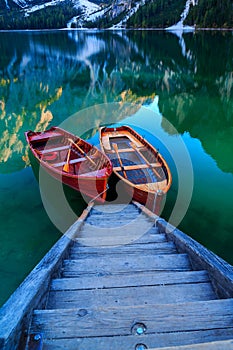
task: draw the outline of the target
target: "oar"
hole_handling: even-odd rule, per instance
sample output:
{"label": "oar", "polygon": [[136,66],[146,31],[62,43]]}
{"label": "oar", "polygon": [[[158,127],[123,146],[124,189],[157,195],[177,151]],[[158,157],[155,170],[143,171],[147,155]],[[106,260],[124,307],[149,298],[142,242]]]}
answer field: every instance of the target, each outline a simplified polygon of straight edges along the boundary
{"label": "oar", "polygon": [[135,151],[137,151],[140,155],[150,167],[152,170],[156,175],[158,177],[161,179],[162,178],[160,174],[156,171],[157,170],[153,168],[148,160],[144,156],[133,142],[130,143],[133,149],[135,149]]}
{"label": "oar", "polygon": [[71,149],[70,147],[68,153],[66,163],[63,167],[63,171],[68,172],[69,172],[69,163],[71,151]]}
{"label": "oar", "polygon": [[79,147],[73,140],[69,138],[68,140],[83,154],[93,165],[96,165],[94,161]]}
{"label": "oar", "polygon": [[112,144],[115,151],[118,157],[119,162],[125,178],[127,179],[127,175],[125,170],[124,169],[123,164],[118,151],[118,147],[117,144],[114,143]]}

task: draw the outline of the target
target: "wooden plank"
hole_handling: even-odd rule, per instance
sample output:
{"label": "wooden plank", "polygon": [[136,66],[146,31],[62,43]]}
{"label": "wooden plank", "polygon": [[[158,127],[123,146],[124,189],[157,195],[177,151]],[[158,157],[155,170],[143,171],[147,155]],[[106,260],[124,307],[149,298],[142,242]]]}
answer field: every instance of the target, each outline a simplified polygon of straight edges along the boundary
{"label": "wooden plank", "polygon": [[64,145],[66,146],[61,146],[53,148],[47,148],[47,146],[44,150],[40,151],[39,152],[39,153],[44,154],[50,153],[53,152],[65,150],[70,148],[70,146],[68,145]]}
{"label": "wooden plank", "polygon": [[158,255],[150,254],[145,255],[147,256],[125,256],[125,259],[117,257],[113,257],[106,259],[100,256],[101,257],[88,258],[76,260],[64,260],[64,264],[62,269],[64,277],[81,275],[84,274],[111,273],[110,274],[114,273],[134,271],[166,271],[186,271],[191,270],[191,267],[188,258],[186,254]]}
{"label": "wooden plank", "polygon": [[148,286],[159,285],[181,284],[188,283],[198,283],[209,282],[209,277],[207,271],[187,271],[163,272],[145,271],[143,272],[118,274],[110,275],[109,274],[98,276],[82,276],[82,278],[65,278],[53,279],[50,287],[52,291],[59,290],[65,291],[66,290],[75,290],[90,289],[120,287]]}
{"label": "wooden plank", "polygon": [[[156,229],[153,228],[153,222],[143,221],[140,222],[140,225],[137,225],[137,220],[123,223],[119,226],[117,221],[115,224],[117,226],[113,226],[113,222],[109,227],[109,223],[104,226],[100,226],[100,223],[96,222],[92,224],[85,222],[83,229],[79,233],[77,239],[80,243],[93,246],[117,245],[121,245],[130,243],[136,241],[140,239],[146,241],[150,239],[155,242],[157,237],[149,236],[148,232],[156,232]],[[162,237],[157,240],[164,241],[164,236],[160,236]],[[148,236],[143,238],[144,235],[148,235]]]}
{"label": "wooden plank", "polygon": [[119,152],[121,153],[134,152],[136,151],[132,148],[123,148],[125,149],[121,148],[121,150],[119,147]]}
{"label": "wooden plank", "polygon": [[109,213],[93,211],[91,214],[91,218],[94,219],[108,220],[109,219],[113,220],[118,219],[122,219],[126,218],[128,221],[131,217],[131,219],[135,219],[137,218],[147,220],[149,219],[147,218],[139,212],[135,211],[131,211],[125,212],[123,211],[125,210],[118,212]]}
{"label": "wooden plank", "polygon": [[24,325],[27,321],[34,307],[38,307],[44,303],[44,298],[49,289],[49,284],[52,274],[60,267],[62,260],[67,253],[70,244],[82,225],[84,220],[92,206],[91,204],[84,212],[83,214],[58,241],[44,257],[16,290],[0,310],[0,348],[4,348],[4,345],[10,349],[16,348],[21,336]]}
{"label": "wooden plank", "polygon": [[[218,341],[211,341],[213,342],[199,344],[187,345],[172,347],[173,348],[170,347],[160,348],[160,350],[228,350],[233,349],[233,340],[231,339],[232,340]],[[150,350],[154,350],[156,349],[152,349]]]}
{"label": "wooden plank", "polygon": [[135,185],[135,187],[141,190],[143,190],[147,192],[154,191],[155,191],[155,192],[159,190],[159,189],[162,190],[167,186],[167,180],[162,180],[164,181],[160,181],[152,183],[147,183]]}
{"label": "wooden plank", "polygon": [[46,140],[51,139],[63,136],[61,133],[55,132],[54,131],[50,132],[47,131],[42,134],[41,133],[38,135],[29,136],[31,142],[38,141],[48,141]]}
{"label": "wooden plank", "polygon": [[[151,162],[141,153],[141,148],[138,148],[134,146],[136,145],[132,145],[132,146],[140,157],[150,166]],[[158,179],[162,179],[163,178],[157,171],[154,167],[151,168],[152,170],[155,174]],[[151,152],[151,153],[154,157],[155,161],[156,159],[156,155]]]}
{"label": "wooden plank", "polygon": [[103,217],[89,217],[86,221],[86,226],[88,225],[87,224],[91,226],[98,226],[110,228],[114,226],[115,225],[120,226],[128,224],[130,224],[131,228],[133,224],[135,230],[135,225],[137,225],[137,227],[141,227],[141,226],[145,227],[149,229],[153,226],[153,223],[149,220],[139,216],[137,217],[132,217],[131,215],[127,217],[122,216],[110,218],[109,219],[102,216]]}
{"label": "wooden plank", "polygon": [[[148,164],[138,164],[126,166],[124,166],[124,170],[127,171],[131,170],[144,169],[156,167],[160,167],[163,166],[159,163],[151,163],[150,165]],[[112,168],[116,171],[120,171],[122,170],[121,167],[114,167]]]}
{"label": "wooden plank", "polygon": [[112,213],[114,212],[118,212],[124,210],[124,212],[129,211],[133,211],[138,213],[139,211],[135,205],[129,204],[96,204],[93,209],[93,211],[99,211],[107,213],[108,212]]}
{"label": "wooden plank", "polygon": [[176,247],[173,242],[166,242],[164,243],[131,244],[115,247],[85,247],[75,244],[71,247],[69,258],[72,259],[77,259],[92,256],[98,256],[102,255],[106,256],[106,258],[110,255],[122,255],[122,258],[124,258],[124,255],[127,254],[137,255],[150,253],[159,254],[173,254],[177,253]]}
{"label": "wooden plank", "polygon": [[180,251],[188,253],[192,262],[194,269],[204,269],[208,270],[210,277],[215,285],[216,291],[220,297],[226,298],[233,297],[233,266],[229,264],[221,258],[190,237],[173,226],[167,223],[163,220],[158,220],[157,224],[159,231],[163,233],[166,232],[167,236],[176,244]]}
{"label": "wooden plank", "polygon": [[57,310],[35,310],[31,328],[31,332],[43,332],[45,338],[55,338],[88,337],[124,335],[131,335],[133,326],[137,323],[143,323],[146,328],[146,334],[166,332],[174,332],[217,329],[232,328],[233,324],[232,310],[233,310],[233,299],[224,299],[222,300],[217,300],[172,304],[164,304],[152,306],[147,305],[132,307],[123,307],[105,309],[99,308]]}
{"label": "wooden plank", "polygon": [[128,229],[141,229],[141,227],[145,228],[148,230],[153,227],[153,222],[138,215],[133,217],[131,215],[129,216],[121,216],[117,217],[114,214],[112,218],[106,215],[106,217],[100,216],[92,217],[92,216],[87,219],[89,220],[86,220],[86,226],[90,225],[89,226],[89,228],[91,228],[90,226],[99,226],[111,229],[113,227],[115,227],[115,225],[120,226],[124,226],[128,225],[129,226],[125,228]]}
{"label": "wooden plank", "polygon": [[82,229],[81,229],[78,237],[81,238],[81,237],[85,238],[85,234],[87,239],[87,237],[91,237],[94,235],[97,237],[105,237],[115,233],[118,232],[118,236],[121,237],[127,236],[130,237],[136,237],[147,236],[153,238],[153,237],[157,237],[158,238],[158,242],[163,242],[168,241],[165,234],[163,233],[159,233],[158,229],[156,227],[149,225],[149,228],[146,224],[146,227],[145,225],[146,231],[141,234],[141,227],[139,228],[140,234],[137,233],[138,229],[137,229],[133,231],[137,231],[133,233],[131,231],[121,232],[123,231],[118,229],[118,230],[114,227],[108,227],[110,228],[104,227],[100,229],[100,230],[93,225],[94,226],[90,225],[87,226],[85,221],[85,224]]}
{"label": "wooden plank", "polygon": [[133,204],[143,213],[148,217],[155,222],[159,219],[159,216],[154,213],[147,208],[143,205],[135,201],[132,201],[132,205]]}
{"label": "wooden plank", "polygon": [[[81,162],[83,162],[87,160],[85,157],[79,157],[81,158],[74,159],[69,161],[69,164],[75,164]],[[52,164],[53,167],[60,167],[66,164],[66,163],[64,160],[63,162],[55,163]]]}
{"label": "wooden plank", "polygon": [[[233,328],[228,328],[226,329],[221,329],[185,332],[159,333],[155,334],[135,336],[136,335],[124,336],[101,337],[62,339],[45,339],[43,343],[47,350],[53,349],[60,350],[88,350],[90,349],[101,350],[105,349],[110,350],[134,350],[137,344],[145,344],[148,349],[162,347],[163,350],[165,346],[171,348],[171,346],[184,345],[191,344],[190,350],[195,349],[195,343],[224,340],[232,338]],[[231,346],[227,348],[210,348],[213,350],[230,350]],[[225,346],[231,344],[232,340],[229,342],[220,342]]]}
{"label": "wooden plank", "polygon": [[49,298],[46,307],[48,309],[58,309],[81,308],[96,308],[101,307],[108,308],[112,306],[128,306],[165,304],[172,303],[196,301],[212,300],[216,299],[216,295],[214,293],[210,283],[189,283],[191,284],[168,285],[152,286],[148,286],[121,288],[114,288],[90,290],[57,291],[50,291]]}
{"label": "wooden plank", "polygon": [[149,218],[144,214],[135,205],[131,204],[117,204],[113,205],[109,204],[107,205],[95,205],[92,211],[91,212],[91,216],[96,217],[101,216],[112,217],[110,216],[117,217],[117,216],[124,217],[141,217],[145,219]]}
{"label": "wooden plank", "polygon": [[123,244],[127,244],[131,243],[135,244],[148,243],[153,243],[166,242],[167,240],[165,235],[161,234],[137,234],[137,232],[133,234],[124,236],[125,235],[121,235],[115,236],[116,235],[111,235],[111,231],[104,236],[99,233],[94,229],[88,231],[89,233],[88,237],[86,237],[82,234],[74,240],[77,242],[81,245],[86,246],[107,247],[111,247],[122,246]]}

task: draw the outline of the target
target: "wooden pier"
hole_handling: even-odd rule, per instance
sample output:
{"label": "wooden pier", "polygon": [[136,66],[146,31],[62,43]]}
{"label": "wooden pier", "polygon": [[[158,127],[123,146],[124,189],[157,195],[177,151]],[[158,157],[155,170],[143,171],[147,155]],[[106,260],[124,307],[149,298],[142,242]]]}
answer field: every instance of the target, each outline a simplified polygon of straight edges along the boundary
{"label": "wooden pier", "polygon": [[204,350],[209,349],[218,350],[233,349],[233,267],[182,232],[176,229],[137,203],[126,204],[89,205],[81,217],[53,247],[0,310],[0,349],[18,349],[117,350],[171,349]]}

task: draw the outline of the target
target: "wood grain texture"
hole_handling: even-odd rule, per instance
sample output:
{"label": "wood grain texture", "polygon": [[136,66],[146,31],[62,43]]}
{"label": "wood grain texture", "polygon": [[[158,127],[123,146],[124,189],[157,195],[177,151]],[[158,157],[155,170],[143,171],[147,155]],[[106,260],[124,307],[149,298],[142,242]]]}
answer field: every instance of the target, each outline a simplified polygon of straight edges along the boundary
{"label": "wood grain texture", "polygon": [[136,255],[142,255],[154,253],[155,254],[176,254],[177,252],[176,248],[173,242],[166,242],[164,243],[132,244],[123,245],[116,247],[81,247],[76,244],[71,248],[69,256],[70,259],[77,259],[86,257],[103,256],[107,257],[112,255],[115,256],[122,256],[122,259],[124,259],[125,254]]}
{"label": "wood grain texture", "polygon": [[40,331],[44,333],[45,338],[58,338],[110,336],[123,335],[131,335],[133,325],[137,322],[142,322],[146,327],[146,334],[165,332],[170,332],[187,331],[232,328],[233,324],[233,319],[232,315],[233,303],[233,299],[226,299],[222,300],[218,300],[199,302],[181,303],[175,304],[147,305],[132,307],[122,307],[103,309],[102,307],[93,309],[70,309],[64,310],[60,309],[52,310],[35,310],[32,324],[31,331],[36,332]]}
{"label": "wood grain texture", "polygon": [[132,271],[136,272],[141,271],[186,271],[191,270],[191,267],[188,258],[186,254],[158,255],[148,254],[144,256],[134,256],[126,255],[124,259],[117,257],[111,257],[107,259],[101,256],[93,258],[88,258],[76,260],[64,260],[63,271],[63,277],[83,275],[83,274],[114,273],[127,272]]}
{"label": "wood grain texture", "polygon": [[[174,347],[159,348],[155,348],[158,350],[182,350],[229,350],[233,349],[233,340],[226,340],[224,341],[214,341],[206,343],[198,344],[187,345]],[[151,349],[151,350],[155,350],[156,349]]]}
{"label": "wood grain texture", "polygon": [[[93,350],[91,349],[100,350],[134,350],[137,344],[145,344],[150,349],[163,347],[161,350],[165,348],[171,350],[172,346],[190,345],[190,350],[195,349],[195,343],[199,343],[204,342],[203,347],[197,350],[205,350],[206,342],[220,341],[232,338],[233,328],[228,328],[226,329],[222,329],[206,330],[186,332],[159,333],[155,334],[135,336],[134,335],[124,336],[101,337],[62,339],[44,339],[44,346],[46,350]],[[218,344],[219,345],[230,346],[232,341],[225,341]],[[232,347],[224,348],[218,347],[216,348],[211,348],[211,350],[230,350]],[[212,343],[211,345],[217,346]],[[177,348],[173,349],[177,350]]]}
{"label": "wood grain texture", "polygon": [[105,288],[120,287],[128,287],[145,286],[178,284],[191,283],[198,283],[209,282],[209,277],[207,271],[186,271],[160,272],[148,271],[134,273],[132,270],[132,272],[121,274],[123,273],[118,274],[116,273],[113,275],[108,274],[99,276],[82,276],[82,278],[65,278],[53,279],[51,282],[51,290],[53,291],[76,290]]}
{"label": "wood grain texture", "polygon": [[[39,269],[27,286],[28,290],[22,299],[20,294],[15,295],[20,301],[13,299],[11,314],[15,321],[8,326],[6,313],[9,309],[3,309],[4,322],[0,321],[0,342],[0,347],[7,350],[16,349],[20,334],[24,328],[24,321],[29,322],[29,315],[35,307],[29,333],[43,333],[43,349],[116,350],[135,349],[137,344],[144,344],[150,349],[161,348],[170,350],[173,345],[185,350],[192,349],[202,350],[207,343],[220,341],[223,348],[218,348],[219,344],[215,343],[213,349],[226,350],[225,346],[231,346],[231,342],[222,342],[222,340],[233,339],[233,299],[218,299],[210,281],[209,271],[213,279],[213,271],[206,262],[213,256],[208,255],[198,243],[177,232],[168,232],[163,226],[164,222],[144,208],[137,204],[123,205],[110,205],[89,206],[79,220],[79,226],[68,231],[68,237],[64,236],[42,261]],[[135,334],[134,323],[144,323],[146,332],[140,336]],[[222,289],[227,288],[228,274]],[[51,281],[51,277],[55,272],[58,278]],[[189,255],[195,264],[191,265]],[[193,271],[193,266],[201,271]],[[220,275],[225,274],[222,268]],[[229,265],[224,267],[229,271]],[[218,283],[222,283],[221,277]],[[215,269],[217,257],[214,264]],[[22,310],[18,310],[19,305]]]}
{"label": "wood grain texture", "polygon": [[194,269],[206,269],[209,273],[210,277],[215,285],[216,291],[220,297],[227,298],[231,298],[233,295],[233,266],[229,264],[221,258],[187,235],[174,227],[168,224],[163,220],[159,220],[157,223],[160,232],[164,233],[166,232],[168,238],[175,243],[179,251],[186,252],[189,256],[192,262]]}
{"label": "wood grain texture", "polygon": [[142,228],[138,229],[132,228],[126,231],[125,228],[121,228],[120,233],[118,228],[100,228],[96,227],[85,228],[81,230],[76,239],[77,242],[85,246],[99,247],[110,246],[122,246],[126,244],[132,243],[136,244],[147,243],[158,243],[167,242],[166,234],[157,234],[157,230],[153,227],[148,230],[147,227],[143,230]]}
{"label": "wood grain texture", "polygon": [[46,307],[49,309],[90,308],[100,307],[107,308],[114,306],[127,306],[165,304],[182,302],[212,300],[217,298],[210,283],[196,283],[194,284],[164,285],[158,286],[148,286],[121,288],[114,288],[90,290],[56,291],[50,291],[49,298]]}

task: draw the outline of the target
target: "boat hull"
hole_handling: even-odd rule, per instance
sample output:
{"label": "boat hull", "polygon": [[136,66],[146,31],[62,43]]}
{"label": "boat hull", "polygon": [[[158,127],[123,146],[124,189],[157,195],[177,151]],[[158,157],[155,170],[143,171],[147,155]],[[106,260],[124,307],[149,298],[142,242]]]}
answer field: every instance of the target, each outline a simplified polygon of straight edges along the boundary
{"label": "boat hull", "polygon": [[136,132],[128,126],[121,126],[116,128],[106,127],[100,129],[100,142],[102,150],[111,160],[113,164],[113,173],[122,183],[127,196],[144,205],[153,212],[159,215],[162,211],[167,191],[168,191],[171,185],[171,174],[168,165],[160,153],[150,144]]}
{"label": "boat hull", "polygon": [[127,194],[127,197],[129,197],[138,202],[142,204],[146,207],[151,211],[157,215],[160,215],[163,209],[165,200],[166,194],[162,193],[163,192],[155,193],[149,193],[133,187],[128,185],[129,184],[124,183],[124,188]]}
{"label": "boat hull", "polygon": [[[88,171],[86,170],[87,166],[87,162],[85,157],[81,158],[77,158],[78,164],[78,170],[75,170],[76,160],[73,155],[73,157],[69,166],[69,172],[64,171],[64,166],[69,163],[65,160],[67,159],[69,150],[66,149],[64,157],[63,154],[59,154],[59,160],[54,164],[57,155],[53,156],[54,151],[49,152],[49,149],[43,148],[42,152],[38,152],[30,141],[30,135],[34,135],[33,132],[27,132],[26,136],[30,149],[30,160],[36,174],[37,179],[39,179],[39,170],[41,166],[47,174],[71,189],[82,194],[82,196],[88,203],[91,199],[102,204],[105,200],[108,187],[107,184],[112,171],[112,165],[108,158],[105,157],[102,161],[106,163],[106,167],[93,169]],[[63,130],[58,128],[52,128],[48,131],[51,137],[52,131],[63,132]],[[53,149],[59,149],[70,148],[66,146],[56,144],[57,145]],[[64,133],[63,137],[72,137],[75,139],[74,135],[68,133],[64,131]],[[88,146],[88,151],[93,147],[83,140],[81,141]],[[94,153],[99,155],[100,151],[95,148]],[[35,137],[39,138],[40,134],[38,132]],[[46,137],[46,131],[42,134]],[[79,161],[83,159],[85,161]]]}

